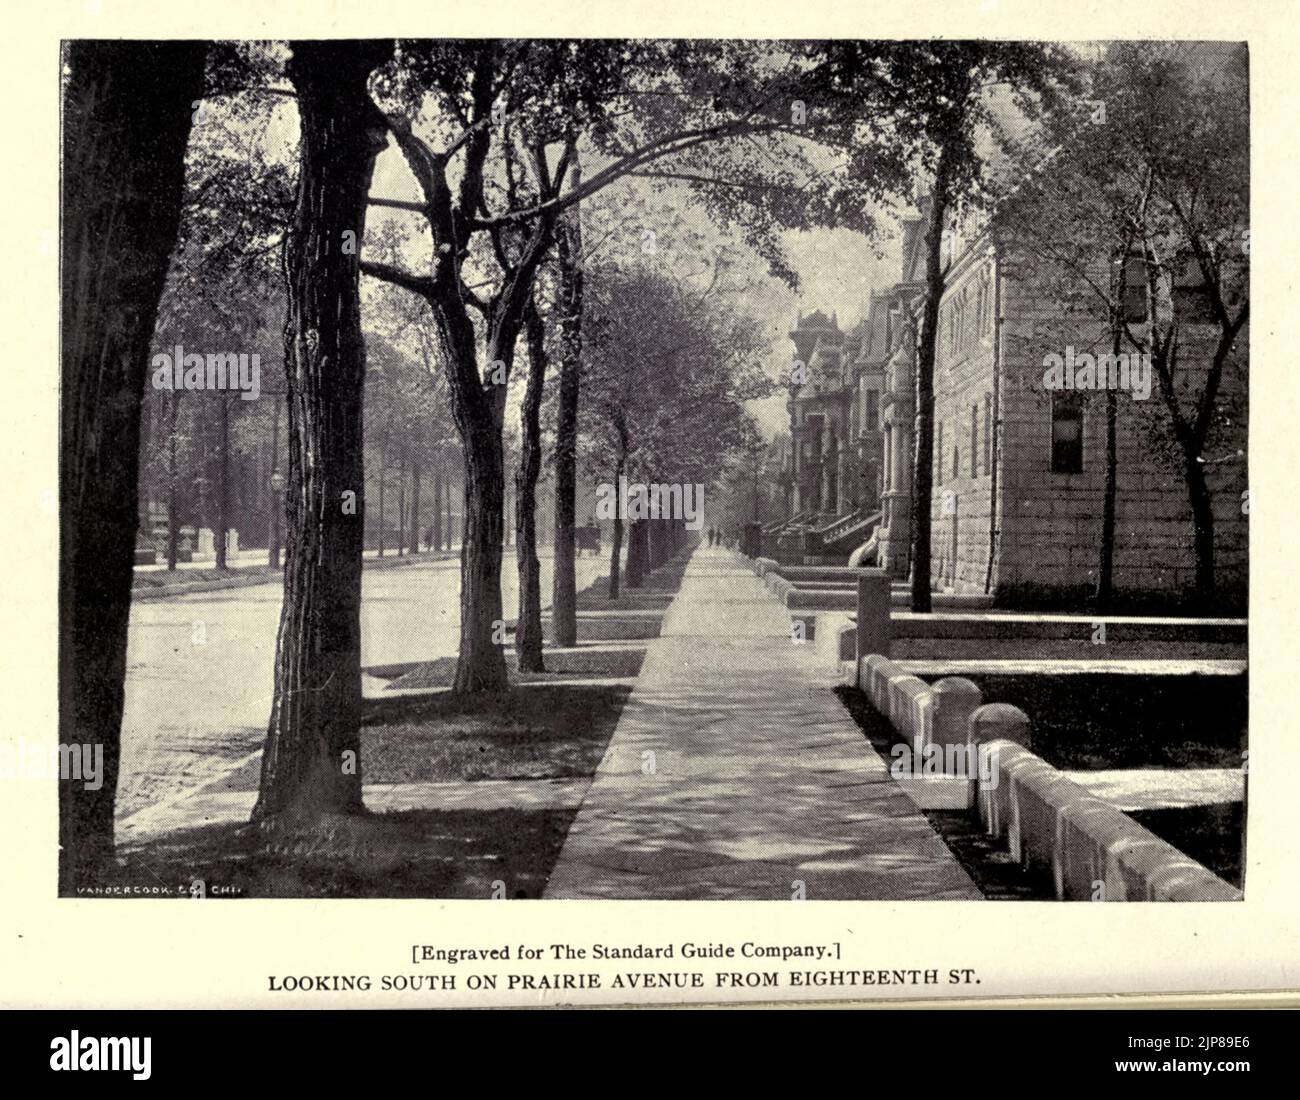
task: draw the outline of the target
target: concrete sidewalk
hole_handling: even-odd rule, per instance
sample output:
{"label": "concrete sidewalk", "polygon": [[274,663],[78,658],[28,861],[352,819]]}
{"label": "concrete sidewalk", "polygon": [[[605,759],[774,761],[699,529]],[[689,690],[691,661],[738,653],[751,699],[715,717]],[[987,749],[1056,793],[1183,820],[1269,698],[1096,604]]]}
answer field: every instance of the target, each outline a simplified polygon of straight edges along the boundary
{"label": "concrete sidewalk", "polygon": [[811,646],[792,643],[789,613],[776,602],[742,557],[721,549],[698,549],[644,665],[549,881],[546,898],[759,899],[979,899],[982,895],[914,804],[890,777],[887,768],[832,692],[834,667]]}

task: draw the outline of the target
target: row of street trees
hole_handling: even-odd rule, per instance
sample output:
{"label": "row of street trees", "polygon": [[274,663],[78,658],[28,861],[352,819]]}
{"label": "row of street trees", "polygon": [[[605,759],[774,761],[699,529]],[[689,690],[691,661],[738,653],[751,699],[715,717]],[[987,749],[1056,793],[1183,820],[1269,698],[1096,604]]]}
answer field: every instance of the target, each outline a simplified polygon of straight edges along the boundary
{"label": "row of street trees", "polygon": [[[301,827],[361,810],[360,575],[367,488],[388,492],[366,467],[367,449],[396,450],[412,484],[447,441],[436,417],[449,416],[462,469],[461,631],[454,689],[467,694],[500,690],[508,682],[499,636],[509,410],[520,413],[516,483],[521,665],[542,664],[534,498],[545,455],[544,420],[553,423],[552,468],[555,481],[555,641],[571,645],[575,626],[573,531],[579,465],[603,480],[623,468],[656,480],[710,483],[755,443],[741,403],[766,391],[753,366],[758,337],[728,303],[725,261],[704,278],[639,260],[662,228],[617,207],[624,187],[647,180],[731,232],[777,276],[796,283],[780,245],[783,232],[829,225],[871,232],[880,205],[907,193],[917,172],[934,179],[927,247],[931,258],[918,394],[917,473],[930,470],[934,312],[944,284],[939,245],[952,202],[978,191],[980,160],[974,139],[986,85],[1008,84],[1029,114],[1039,113],[1068,77],[1072,59],[1046,45],[934,42],[818,43],[389,40],[296,42],[284,47],[171,44],[74,44],[68,53],[65,147],[62,676],[63,739],[105,743],[106,779],[98,797],[63,783],[65,886],[110,853],[137,483],[135,448],[105,448],[103,439],[136,442],[154,320],[187,195],[224,251],[210,249],[223,272],[268,253],[282,263],[287,557],[272,706],[255,821]],[[240,159],[193,151],[188,192],[181,187],[195,103],[246,113],[296,106],[297,154],[284,164],[253,164],[266,189],[239,187]],[[405,194],[374,188],[376,162],[391,148],[404,162]],[[916,574],[928,578],[928,505],[918,484]],[[621,241],[617,263],[599,262],[606,241]]]}

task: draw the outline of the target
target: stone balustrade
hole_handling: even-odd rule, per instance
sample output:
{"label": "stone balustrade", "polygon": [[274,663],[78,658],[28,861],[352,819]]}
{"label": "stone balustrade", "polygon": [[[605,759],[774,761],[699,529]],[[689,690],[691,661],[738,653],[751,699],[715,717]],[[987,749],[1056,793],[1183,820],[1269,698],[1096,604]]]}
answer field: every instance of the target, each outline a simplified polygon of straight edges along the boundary
{"label": "stone balustrade", "polygon": [[1031,722],[1021,709],[1004,703],[983,704],[979,686],[964,678],[948,677],[929,685],[880,652],[869,652],[855,663],[857,685],[910,749],[913,761],[925,759],[925,773],[944,776],[964,775],[968,782],[967,806],[976,812],[989,835],[1006,841],[1010,854],[1027,867],[1050,872],[1058,900],[1153,901],[1241,901],[1241,891],[1142,826],[1116,806],[1092,794],[1031,751]]}
{"label": "stone balustrade", "polygon": [[1051,871],[1058,900],[1222,902],[1242,900],[1242,893],[1201,864],[1150,832],[1121,810],[1090,793],[1021,744],[996,739],[980,745],[979,775],[990,775],[990,781],[980,780],[977,799],[980,818],[989,834],[1006,840],[1011,855],[1026,865]]}

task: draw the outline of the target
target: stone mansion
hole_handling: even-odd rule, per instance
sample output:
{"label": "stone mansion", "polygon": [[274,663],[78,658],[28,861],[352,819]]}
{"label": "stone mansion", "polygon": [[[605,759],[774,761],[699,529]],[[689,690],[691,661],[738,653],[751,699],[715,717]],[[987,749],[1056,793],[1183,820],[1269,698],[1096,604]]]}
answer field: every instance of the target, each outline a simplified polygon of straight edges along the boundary
{"label": "stone mansion", "polygon": [[[1043,273],[1012,242],[986,225],[954,226],[945,255],[947,271],[937,330],[931,585],[937,591],[990,595],[999,606],[1081,602],[1094,587],[1099,566],[1107,449],[1106,394],[1046,388],[1043,364],[1109,350],[1105,320],[1064,311]],[[919,212],[903,220],[900,280],[871,294],[860,321],[847,331],[822,311],[799,316],[790,336],[795,348],[788,403],[790,442],[781,476],[786,520],[764,528],[763,553],[791,560],[879,565],[900,579],[909,574],[915,393],[914,360],[924,292],[925,200]],[[1174,451],[1168,413],[1151,376],[1143,396],[1135,356],[1133,380],[1117,393],[1116,511],[1113,574],[1117,594],[1171,598],[1191,589],[1194,573],[1193,528],[1186,484]],[[1216,584],[1231,599],[1244,599],[1247,572],[1246,445],[1246,331],[1221,388],[1228,428],[1216,436],[1208,470],[1214,513]],[[1147,306],[1140,258],[1132,281],[1144,291],[1125,303],[1131,323],[1141,325]],[[1186,362],[1213,334],[1204,323],[1185,334]],[[1194,294],[1196,280],[1181,280],[1176,292]]]}

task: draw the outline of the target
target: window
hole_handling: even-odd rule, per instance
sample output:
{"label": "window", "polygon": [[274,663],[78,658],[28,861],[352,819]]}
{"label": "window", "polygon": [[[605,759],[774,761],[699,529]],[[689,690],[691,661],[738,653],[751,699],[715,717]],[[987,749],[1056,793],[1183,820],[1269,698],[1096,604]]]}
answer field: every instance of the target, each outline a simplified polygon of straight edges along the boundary
{"label": "window", "polygon": [[1147,300],[1146,267],[1144,259],[1140,256],[1131,256],[1125,261],[1123,306],[1125,321],[1140,323],[1147,321]]}
{"label": "window", "polygon": [[942,484],[944,447],[943,442],[943,422],[938,422],[936,430],[935,453],[935,482]]}
{"label": "window", "polygon": [[979,424],[978,419],[979,409],[977,404],[972,404],[970,410],[970,437],[971,441],[970,452],[970,473],[972,477],[977,477],[979,473],[978,467],[979,445]]}
{"label": "window", "polygon": [[952,476],[955,480],[960,474],[960,451],[958,435],[958,421],[954,426],[954,435],[952,457]]}
{"label": "window", "polygon": [[1053,473],[1080,474],[1083,468],[1083,407],[1078,395],[1071,393],[1053,393],[1052,398],[1052,444],[1051,467]]}
{"label": "window", "polygon": [[870,431],[879,431],[879,416],[878,391],[868,389],[865,393],[866,401],[866,418],[863,430]]}
{"label": "window", "polygon": [[986,335],[991,331],[993,316],[992,312],[993,300],[991,276],[986,272],[982,278],[980,291],[979,328],[981,335]]}

